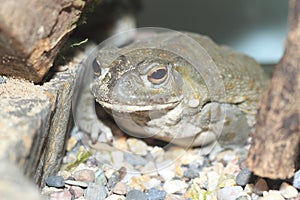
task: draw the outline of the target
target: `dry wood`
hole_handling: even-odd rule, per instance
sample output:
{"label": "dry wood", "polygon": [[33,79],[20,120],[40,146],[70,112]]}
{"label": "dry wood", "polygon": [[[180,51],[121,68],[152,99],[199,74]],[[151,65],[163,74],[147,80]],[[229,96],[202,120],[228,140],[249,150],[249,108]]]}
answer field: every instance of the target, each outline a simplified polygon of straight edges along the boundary
{"label": "dry wood", "polygon": [[300,132],[300,0],[290,0],[290,28],[286,44],[285,52],[283,57],[276,67],[273,77],[266,92],[264,93],[260,103],[260,107],[258,115],[258,121],[255,132],[253,135],[253,143],[248,156],[247,163],[249,168],[257,175],[274,179],[285,179],[293,176],[299,152]]}

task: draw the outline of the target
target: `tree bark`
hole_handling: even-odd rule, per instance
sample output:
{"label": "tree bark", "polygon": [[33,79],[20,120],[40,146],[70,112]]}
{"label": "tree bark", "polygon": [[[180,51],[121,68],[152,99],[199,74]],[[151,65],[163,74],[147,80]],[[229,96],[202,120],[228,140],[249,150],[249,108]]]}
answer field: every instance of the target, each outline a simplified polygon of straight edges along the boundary
{"label": "tree bark", "polygon": [[250,149],[247,161],[248,167],[257,175],[274,179],[284,179],[292,177],[296,168],[297,159],[299,155],[300,133],[300,0],[290,0],[290,28],[286,43],[284,56],[276,66],[274,74],[270,83],[260,102],[260,108],[258,114],[258,120],[253,137],[253,143]]}
{"label": "tree bark", "polygon": [[89,0],[25,0],[1,0],[0,13],[0,74],[24,78],[38,83],[48,71],[52,65],[53,61],[61,46],[72,30],[76,27],[76,23]]}

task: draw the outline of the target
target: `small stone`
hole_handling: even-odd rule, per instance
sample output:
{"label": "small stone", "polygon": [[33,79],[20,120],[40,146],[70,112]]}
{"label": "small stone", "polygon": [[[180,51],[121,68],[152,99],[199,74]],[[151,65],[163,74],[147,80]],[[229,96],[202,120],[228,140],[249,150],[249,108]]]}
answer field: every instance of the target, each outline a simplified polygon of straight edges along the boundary
{"label": "small stone", "polygon": [[127,191],[127,189],[126,184],[122,182],[118,182],[114,187],[113,189],[113,193],[121,195],[125,195]]}
{"label": "small stone", "polygon": [[145,189],[149,190],[149,189],[157,187],[161,185],[161,181],[155,178],[151,178],[149,181],[145,182],[144,187],[145,185]]}
{"label": "small stone", "polygon": [[67,171],[63,170],[65,171],[60,171],[59,174],[61,176],[66,180],[70,177],[71,177],[71,173],[68,171]]}
{"label": "small stone", "polygon": [[238,174],[236,178],[236,181],[237,185],[244,186],[248,183],[249,183],[249,181],[251,177],[251,171],[246,167],[242,169]]}
{"label": "small stone", "polygon": [[236,184],[235,180],[233,179],[226,179],[220,183],[219,186],[221,188],[235,186]]}
{"label": "small stone", "polygon": [[86,199],[91,200],[104,200],[107,196],[107,192],[104,186],[100,184],[90,183],[89,184],[86,190],[85,189],[85,193],[84,195]]}
{"label": "small stone", "polygon": [[155,188],[151,188],[147,193],[148,200],[164,200],[166,196],[166,192],[162,190],[159,190]]}
{"label": "small stone", "polygon": [[115,171],[110,177],[108,180],[108,182],[106,186],[108,189],[108,190],[112,190],[116,184],[120,181],[120,173],[117,171]]}
{"label": "small stone", "polygon": [[111,195],[104,200],[125,200],[125,197],[126,196],[113,194]]}
{"label": "small stone", "polygon": [[53,193],[51,194],[49,200],[72,200],[72,196],[70,192],[67,190],[62,191],[64,192]]}
{"label": "small stone", "polygon": [[254,189],[254,193],[258,195],[262,195],[264,191],[268,191],[269,189],[269,188],[265,180],[261,178],[260,177],[256,183],[255,182]]}
{"label": "small stone", "polygon": [[133,189],[135,190],[131,190],[127,193],[126,198],[126,200],[147,200],[147,195],[144,193],[138,190],[137,190]]}
{"label": "small stone", "polygon": [[140,156],[138,155],[127,153],[125,153],[124,156],[124,160],[134,166],[142,166],[146,165],[148,161]]}
{"label": "small stone", "polygon": [[245,192],[248,194],[252,194],[254,190],[254,185],[252,184],[247,184],[244,189],[244,193]]}
{"label": "small stone", "polygon": [[0,84],[5,84],[7,82],[5,77],[1,76],[0,77]]}
{"label": "small stone", "polygon": [[127,141],[128,147],[129,149],[132,153],[144,156],[147,155],[147,145],[144,141],[133,138],[129,138]]}
{"label": "small stone", "polygon": [[235,199],[236,200],[252,200],[250,196],[248,195],[244,196],[241,196]]}
{"label": "small stone", "polygon": [[285,182],[284,181],[281,185],[279,190],[282,196],[286,198],[293,198],[297,197],[298,193],[297,189],[289,184]]}
{"label": "small stone", "polygon": [[61,188],[65,186],[65,182],[63,177],[61,176],[51,176],[47,177],[45,181],[47,186],[52,187]]}
{"label": "small stone", "polygon": [[269,192],[265,192],[263,197],[258,200],[284,200],[284,199],[280,193],[279,191],[274,191],[270,190]]}
{"label": "small stone", "polygon": [[103,170],[99,169],[99,170],[95,172],[95,183],[98,184],[106,185],[108,181],[107,178],[106,178],[104,173]]}
{"label": "small stone", "polygon": [[217,189],[219,182],[220,175],[217,172],[213,171],[209,171],[207,174],[207,190],[209,191],[213,191]]}
{"label": "small stone", "polygon": [[68,139],[67,148],[67,150],[68,152],[72,150],[74,148],[78,141],[76,137],[72,136]]}
{"label": "small stone", "polygon": [[41,193],[43,195],[49,196],[50,194],[64,191],[64,189],[62,188],[58,188],[45,186],[42,190]]}
{"label": "small stone", "polygon": [[246,195],[243,191],[243,188],[240,186],[231,186],[233,187],[229,187],[223,188],[217,191],[217,196],[218,200],[233,200]]}
{"label": "small stone", "polygon": [[192,169],[186,169],[188,170],[184,171],[183,176],[189,178],[189,179],[193,179],[199,176],[199,173],[196,171]]}
{"label": "small stone", "polygon": [[72,195],[74,195],[75,198],[78,198],[84,195],[84,191],[81,187],[75,186],[71,186],[69,190]]}
{"label": "small stone", "polygon": [[158,174],[157,171],[156,167],[154,163],[155,162],[151,162],[151,161],[146,164],[146,165],[139,169],[140,172],[144,174],[149,174],[153,176],[156,176]]}
{"label": "small stone", "polygon": [[88,169],[84,169],[82,170],[77,171],[73,174],[73,178],[74,176],[75,180],[80,181],[87,182],[85,183],[94,182],[95,178],[95,174],[94,171]]}
{"label": "small stone", "polygon": [[168,181],[175,177],[175,173],[174,170],[167,168],[165,168],[158,171],[158,172],[161,177],[166,181]]}
{"label": "small stone", "polygon": [[293,186],[298,189],[300,189],[300,170],[298,170],[294,175],[293,182]]}
{"label": "small stone", "polygon": [[181,180],[170,180],[166,182],[165,183],[163,186],[164,190],[169,194],[180,193],[184,193],[187,188],[188,185],[183,181]]}
{"label": "small stone", "polygon": [[66,179],[65,184],[73,186],[77,186],[83,188],[87,188],[88,186],[88,184],[84,182],[80,181],[67,180]]}

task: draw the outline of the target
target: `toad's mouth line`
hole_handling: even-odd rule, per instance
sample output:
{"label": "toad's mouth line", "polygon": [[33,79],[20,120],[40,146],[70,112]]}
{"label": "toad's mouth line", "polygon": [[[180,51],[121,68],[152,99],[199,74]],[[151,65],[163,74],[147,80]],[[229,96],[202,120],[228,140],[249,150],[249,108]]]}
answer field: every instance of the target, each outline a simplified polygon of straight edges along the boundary
{"label": "toad's mouth line", "polygon": [[180,102],[174,102],[161,104],[151,105],[135,105],[117,104],[113,104],[106,102],[97,100],[97,101],[102,107],[113,110],[114,111],[121,112],[125,112],[129,113],[139,111],[147,111],[156,110],[171,109],[177,106]]}

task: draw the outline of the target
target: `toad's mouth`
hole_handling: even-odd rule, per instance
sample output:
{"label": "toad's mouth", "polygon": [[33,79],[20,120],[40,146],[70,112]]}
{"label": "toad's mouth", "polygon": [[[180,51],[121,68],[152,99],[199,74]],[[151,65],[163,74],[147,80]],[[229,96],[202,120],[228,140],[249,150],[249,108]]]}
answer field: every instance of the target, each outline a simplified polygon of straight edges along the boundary
{"label": "toad's mouth", "polygon": [[180,102],[180,101],[173,102],[161,104],[149,105],[131,105],[111,103],[106,102],[102,101],[96,100],[102,107],[115,111],[120,112],[132,113],[133,112],[142,111],[161,110],[168,109],[168,110],[173,108],[177,106]]}

